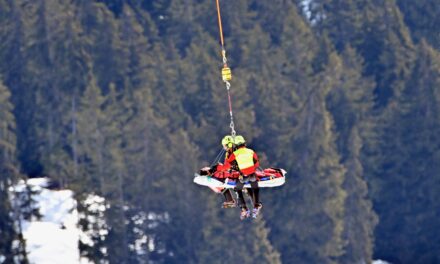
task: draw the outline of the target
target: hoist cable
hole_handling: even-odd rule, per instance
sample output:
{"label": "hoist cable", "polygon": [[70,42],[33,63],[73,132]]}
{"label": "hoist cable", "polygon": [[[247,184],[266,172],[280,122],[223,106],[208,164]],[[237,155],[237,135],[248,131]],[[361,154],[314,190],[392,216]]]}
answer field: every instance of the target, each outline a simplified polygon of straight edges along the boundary
{"label": "hoist cable", "polygon": [[231,122],[230,120],[231,135],[232,135],[234,139],[236,134],[235,127],[233,117],[232,106],[230,92],[230,84],[227,80],[226,83],[227,91],[229,106],[230,118]]}
{"label": "hoist cable", "polygon": [[221,17],[219,0],[216,0],[217,13],[219,30],[220,37],[220,41],[222,50],[221,52],[223,65],[222,74],[222,78],[226,85],[228,100],[230,117],[230,121],[231,135],[235,138],[236,133],[234,121],[233,117],[232,104],[230,89],[231,85],[229,81],[232,79],[231,71],[229,67],[227,66],[227,62],[225,46],[223,34],[222,23]]}
{"label": "hoist cable", "polygon": [[219,0],[216,0],[217,9],[218,21],[220,36],[221,44],[223,51],[224,49],[224,43],[223,34],[221,18],[220,9]]}

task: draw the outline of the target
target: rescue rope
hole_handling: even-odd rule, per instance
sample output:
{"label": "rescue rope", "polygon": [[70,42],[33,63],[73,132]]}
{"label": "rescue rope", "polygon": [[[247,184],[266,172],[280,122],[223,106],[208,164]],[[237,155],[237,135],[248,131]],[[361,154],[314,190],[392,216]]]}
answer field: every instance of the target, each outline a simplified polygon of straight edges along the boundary
{"label": "rescue rope", "polygon": [[222,148],[220,152],[219,152],[214,160],[211,164],[210,167],[211,167],[219,162],[220,162],[220,160],[223,156],[223,155],[225,152],[226,151]]}
{"label": "rescue rope", "polygon": [[220,37],[221,46],[222,50],[221,52],[222,56],[223,66],[221,73],[222,75],[222,79],[225,83],[227,91],[229,107],[230,119],[231,136],[235,138],[236,133],[235,129],[234,118],[233,120],[232,102],[231,98],[230,89],[231,85],[229,81],[233,78],[232,77],[231,71],[227,64],[226,52],[225,48],[224,41],[222,26],[219,0],[216,0],[217,14],[218,18],[218,22]]}

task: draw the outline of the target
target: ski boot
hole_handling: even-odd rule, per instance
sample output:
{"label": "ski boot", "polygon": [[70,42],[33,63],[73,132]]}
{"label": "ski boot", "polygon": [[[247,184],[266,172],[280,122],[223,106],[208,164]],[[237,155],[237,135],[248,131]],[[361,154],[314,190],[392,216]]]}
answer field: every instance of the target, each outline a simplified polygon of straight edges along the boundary
{"label": "ski boot", "polygon": [[243,220],[250,217],[250,211],[246,208],[242,208],[241,211],[240,216],[240,220]]}
{"label": "ski boot", "polygon": [[227,201],[223,202],[222,207],[223,208],[235,208],[237,206],[235,201],[233,200],[231,201]]}
{"label": "ski boot", "polygon": [[255,218],[253,219],[257,218],[262,207],[262,205],[260,202],[256,207],[255,205],[252,211],[252,218]]}

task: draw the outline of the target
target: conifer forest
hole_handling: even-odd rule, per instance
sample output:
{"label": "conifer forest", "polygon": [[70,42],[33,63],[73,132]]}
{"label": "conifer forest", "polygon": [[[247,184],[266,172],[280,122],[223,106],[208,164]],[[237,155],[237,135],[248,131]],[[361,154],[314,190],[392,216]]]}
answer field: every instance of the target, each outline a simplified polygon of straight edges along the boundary
{"label": "conifer forest", "polygon": [[27,215],[16,214],[8,190],[21,179],[47,176],[60,188],[73,190],[82,219],[78,222],[84,232],[99,228],[86,217],[92,215],[85,201],[91,193],[105,198],[105,235],[97,232],[91,244],[78,243],[80,253],[94,263],[207,263],[366,264],[380,258],[394,264],[440,264],[440,0],[220,0],[225,47],[232,77],[230,90],[236,130],[259,155],[261,166],[284,168],[287,172],[285,185],[261,189],[260,198],[265,208],[256,220],[239,221],[239,209],[221,209],[222,196],[193,183],[194,173],[211,164],[221,149],[221,139],[230,133],[230,118],[226,88],[221,78],[222,58],[215,0],[0,0],[0,263],[29,263],[18,221]]}

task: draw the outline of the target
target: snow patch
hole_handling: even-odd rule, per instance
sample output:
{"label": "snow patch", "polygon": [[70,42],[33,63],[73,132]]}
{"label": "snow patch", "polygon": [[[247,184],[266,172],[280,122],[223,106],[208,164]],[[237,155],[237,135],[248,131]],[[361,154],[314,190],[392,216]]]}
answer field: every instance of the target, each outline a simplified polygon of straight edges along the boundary
{"label": "snow patch", "polygon": [[69,228],[62,229],[55,223],[41,221],[43,222],[29,222],[24,228],[24,236],[26,240],[26,248],[29,255],[28,256],[31,263],[78,263],[80,258],[78,247],[78,239],[79,235],[78,230]]}
{"label": "snow patch", "polygon": [[[27,180],[28,187],[37,194],[32,196],[35,202],[34,207],[38,209],[42,219],[37,220],[32,218],[30,221],[22,219],[21,224],[28,254],[29,263],[45,263],[49,264],[54,263],[74,264],[81,263],[91,263],[86,259],[80,257],[78,244],[81,233],[77,226],[78,220],[78,213],[76,207],[76,201],[73,197],[73,192],[69,190],[51,190],[44,188],[49,185],[49,179],[45,178],[36,178]],[[13,202],[17,206],[20,202],[20,195],[27,191],[26,184],[23,180],[11,188]]]}
{"label": "snow patch", "polygon": [[386,261],[380,260],[377,260],[373,261],[373,264],[392,264]]}

